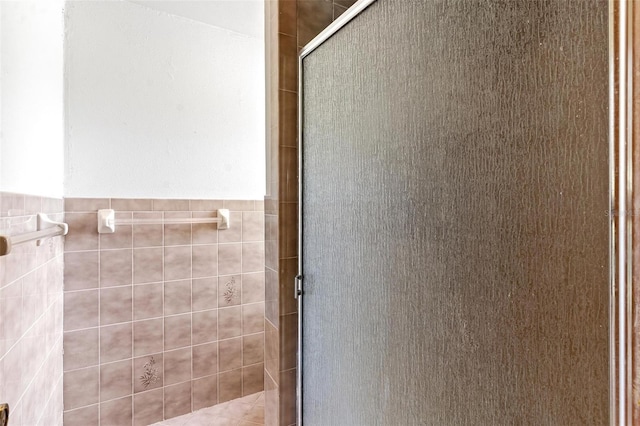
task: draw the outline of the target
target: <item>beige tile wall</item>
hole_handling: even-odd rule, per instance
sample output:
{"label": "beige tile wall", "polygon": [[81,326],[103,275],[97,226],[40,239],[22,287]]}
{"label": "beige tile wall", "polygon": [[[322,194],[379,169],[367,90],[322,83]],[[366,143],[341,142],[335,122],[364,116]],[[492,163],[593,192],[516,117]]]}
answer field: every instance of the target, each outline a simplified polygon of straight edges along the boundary
{"label": "beige tile wall", "polygon": [[[65,426],[108,425],[128,426],[146,425],[263,390],[264,350],[264,217],[262,201],[83,199],[65,199],[65,209],[70,231],[66,239],[65,258],[64,396]],[[97,234],[97,209],[114,208],[117,218],[187,218],[214,217],[216,208],[228,208],[231,212],[231,229],[218,231],[216,224],[143,225],[117,226],[114,234]]]}
{"label": "beige tile wall", "polygon": [[[10,426],[27,426],[40,425],[53,426],[62,425],[62,335],[63,291],[63,238],[57,237],[46,240],[39,247],[33,242],[15,246],[10,254],[0,257],[0,403],[10,403]],[[53,220],[63,221],[63,200],[18,194],[0,193],[0,234],[10,236],[36,230],[36,213],[41,212],[48,213]]]}
{"label": "beige tile wall", "polygon": [[265,421],[268,426],[287,426],[295,424],[295,360],[297,341],[297,314],[296,303],[293,297],[293,279],[297,273],[298,201],[298,150],[297,146],[298,92],[297,61],[299,50],[357,1],[355,0],[277,0],[265,2],[266,78],[267,100],[267,195],[265,199],[265,222],[266,226],[265,249],[266,260],[265,331]]}

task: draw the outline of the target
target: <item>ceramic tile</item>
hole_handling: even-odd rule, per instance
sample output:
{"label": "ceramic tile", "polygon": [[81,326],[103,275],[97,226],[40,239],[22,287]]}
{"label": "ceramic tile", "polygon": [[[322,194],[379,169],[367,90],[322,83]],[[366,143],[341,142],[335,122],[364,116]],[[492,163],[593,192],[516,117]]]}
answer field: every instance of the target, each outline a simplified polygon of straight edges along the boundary
{"label": "ceramic tile", "polygon": [[134,426],[146,426],[159,421],[163,421],[163,390],[160,389],[150,391],[134,395]]}
{"label": "ceramic tile", "polygon": [[243,420],[237,425],[240,426],[258,426],[263,424],[264,423],[259,423],[251,422],[247,420]]}
{"label": "ceramic tile", "polygon": [[65,200],[60,198],[56,198],[42,197],[41,200],[42,206],[41,208],[44,213],[48,214],[59,213],[63,213],[66,211],[64,207]]}
{"label": "ceramic tile", "polygon": [[0,290],[0,312],[2,312],[2,322],[0,322],[0,339],[17,340],[22,336],[27,327],[31,322],[25,308],[29,296],[24,293],[24,279],[19,279],[12,284]]}
{"label": "ceramic tile", "polygon": [[98,326],[98,315],[99,311],[98,304],[98,290],[86,290],[82,291],[66,292],[64,296],[64,325],[65,331],[68,331]]}
{"label": "ceramic tile", "polygon": [[63,381],[64,387],[64,409],[68,410],[94,404],[98,402],[99,390],[99,366],[65,372]]}
{"label": "ceramic tile", "polygon": [[[155,247],[164,245],[163,232],[163,225],[159,224],[150,224],[146,225],[134,225],[133,230],[133,247]],[[156,212],[152,213],[133,213],[133,219],[152,219],[157,220],[162,219],[162,212]]]}
{"label": "ceramic tile", "polygon": [[151,199],[111,199],[111,208],[117,211],[152,211],[152,204],[153,204]]}
{"label": "ceramic tile", "polygon": [[[265,319],[267,319],[277,326],[279,323],[280,307],[279,278],[279,273],[269,268],[265,268]],[[293,289],[290,296],[293,300]],[[286,294],[283,294],[283,298],[286,298]]]}
{"label": "ceramic tile", "polygon": [[180,281],[172,281],[164,283],[164,311],[165,315],[171,315],[189,312],[192,310],[191,303],[192,297],[191,280],[182,280]]}
{"label": "ceramic tile", "polygon": [[124,322],[132,321],[132,312],[133,308],[132,301],[132,285],[119,287],[103,288],[100,291],[100,325],[106,325]]}
{"label": "ceramic tile", "polygon": [[237,369],[218,374],[218,394],[220,402],[226,402],[238,398],[242,396],[242,369]]}
{"label": "ceramic tile", "polygon": [[333,18],[333,4],[331,1],[319,0],[314,0],[310,1],[298,1],[297,27],[298,31],[298,46],[303,46],[308,43],[331,23]]}
{"label": "ceramic tile", "polygon": [[278,217],[273,215],[265,215],[265,265],[270,268],[276,270],[278,269],[278,261],[279,257],[278,248],[279,247],[277,234],[278,232]]}
{"label": "ceramic tile", "polygon": [[133,330],[132,323],[128,322],[128,323],[100,327],[100,362],[104,363],[116,361],[124,359],[131,358],[132,354],[132,336]]}
{"label": "ceramic tile", "polygon": [[242,338],[241,337],[218,341],[218,357],[219,371],[224,372],[242,367]]}
{"label": "ceramic tile", "polygon": [[[100,234],[100,250],[126,248],[132,248],[132,225],[117,225],[114,233],[106,233]],[[132,212],[116,212],[115,215],[116,221],[130,221],[132,218]]]}
{"label": "ceramic tile", "polygon": [[[186,224],[164,224],[164,246],[189,245],[192,243],[192,227],[190,223]],[[191,212],[165,212],[164,217],[165,221],[172,219],[180,219],[191,218]]]}
{"label": "ceramic tile", "polygon": [[265,404],[265,399],[264,392],[262,392],[257,395],[259,395],[256,401],[256,405],[260,405],[264,406]]}
{"label": "ceramic tile", "polygon": [[99,426],[98,405],[97,404],[85,407],[84,407],[70,411],[64,411],[64,426]]}
{"label": "ceramic tile", "polygon": [[264,405],[254,405],[247,413],[242,420],[261,425],[264,424]]}
{"label": "ceramic tile", "polygon": [[265,300],[265,276],[264,272],[259,272],[257,273],[252,273],[242,274],[242,290],[241,299],[243,304],[247,303],[262,302]]}
{"label": "ceramic tile", "polygon": [[242,335],[242,310],[240,306],[235,307],[223,308],[218,308],[218,339],[225,339],[235,337]]}
{"label": "ceramic tile", "polygon": [[111,363],[100,365],[100,401],[106,401],[132,394],[132,359]]}
{"label": "ceramic tile", "polygon": [[66,212],[96,212],[100,209],[106,209],[110,208],[110,199],[90,198],[64,198],[64,208]]}
{"label": "ceramic tile", "polygon": [[155,353],[136,358],[134,359],[133,366],[134,393],[137,393],[150,391],[154,389],[161,389],[164,385],[164,355],[161,353]]}
{"label": "ceramic tile", "polygon": [[279,149],[279,182],[280,202],[297,202],[299,194],[298,191],[298,151],[297,147],[285,146],[281,146]]}
{"label": "ceramic tile", "polygon": [[138,248],[133,250],[133,282],[137,284],[142,283],[158,282],[163,280],[164,273],[163,266],[163,248]]}
{"label": "ceramic tile", "polygon": [[336,19],[345,12],[346,12],[347,8],[344,7],[334,3],[333,8],[333,17],[334,21]]}
{"label": "ceramic tile", "polygon": [[129,397],[121,398],[116,400],[100,403],[100,425],[103,426],[109,425],[118,426],[130,426],[133,424],[132,397],[128,396]]}
{"label": "ceramic tile", "polygon": [[296,420],[296,373],[295,368],[291,370],[285,371],[280,373],[280,393],[279,404],[280,402],[279,412],[280,418],[283,424],[294,424]]}
{"label": "ceramic tile", "polygon": [[292,314],[281,316],[280,321],[280,370],[287,370],[296,367],[297,339],[298,337],[298,314]]}
{"label": "ceramic tile", "polygon": [[217,373],[219,369],[218,367],[219,363],[219,354],[218,343],[214,342],[201,345],[193,346],[193,366],[192,364],[193,372],[193,378],[197,378],[212,375]]}
{"label": "ceramic tile", "polygon": [[98,277],[98,251],[87,251],[83,252],[79,252],[65,253],[64,258],[64,264],[65,274],[64,276],[65,290],[69,291],[74,290],[80,290],[93,288],[97,288],[99,284]]}
{"label": "ceramic tile", "polygon": [[97,365],[99,359],[98,328],[91,328],[89,329],[64,333],[64,370],[68,371]]}
{"label": "ceramic tile", "polygon": [[169,317],[165,317],[164,324],[165,335],[164,336],[164,342],[165,350],[175,349],[191,345],[191,313],[187,314],[179,315]]}
{"label": "ceramic tile", "polygon": [[217,308],[218,306],[218,279],[214,277],[207,278],[194,278],[192,281],[192,306],[194,311],[198,311]]}
{"label": "ceramic tile", "polygon": [[265,350],[264,354],[265,360],[265,369],[274,382],[277,387],[278,384],[280,370],[279,351],[280,349],[279,334],[278,330],[267,320],[265,322]]}
{"label": "ceramic tile", "polygon": [[223,205],[224,204],[223,200],[190,200],[190,210],[196,212],[194,211],[207,212],[214,212],[219,209],[224,208]]}
{"label": "ceramic tile", "polygon": [[277,386],[268,374],[265,374],[265,389],[264,393],[265,405],[264,403],[265,411],[265,425],[275,425],[279,424],[279,394]]}
{"label": "ceramic tile", "polygon": [[260,272],[264,271],[264,242],[259,242],[255,243],[242,243],[242,272],[245,273],[256,272]]}
{"label": "ceramic tile", "polygon": [[258,303],[242,305],[242,330],[243,334],[251,334],[263,331],[264,329],[264,305],[263,301]]}
{"label": "ceramic tile", "polygon": [[196,278],[216,276],[218,273],[218,249],[217,245],[199,245],[197,246],[193,246],[192,251],[192,276]]}
{"label": "ceramic tile", "polygon": [[[262,380],[253,378],[251,367],[257,371],[264,357],[259,354],[263,332],[242,338],[243,320],[248,331],[255,327],[255,308],[243,311],[241,303],[258,304],[264,301],[265,281],[261,266],[252,265],[251,256],[258,252],[264,238],[264,202],[252,200],[197,200],[189,202],[190,213],[186,207],[186,200],[137,200],[115,199],[110,202],[124,215],[132,213],[133,218],[162,217],[210,217],[215,215],[215,206],[232,209],[232,228],[223,238],[214,225],[190,226],[134,225],[129,235],[101,237],[102,252],[91,246],[89,233],[94,232],[95,211],[80,210],[77,219],[81,222],[76,247],[78,265],[95,265],[95,272],[87,277],[69,275],[74,289],[102,287],[99,292],[79,296],[80,291],[68,291],[67,296],[90,301],[65,319],[65,327],[79,327],[68,331],[64,344],[80,348],[75,360],[70,357],[71,367],[84,369],[88,364],[97,365],[96,353],[101,347],[102,405],[108,412],[113,401],[129,401],[122,422],[135,421],[136,426],[162,420],[158,414],[173,416],[216,403],[219,398],[231,398],[253,389]],[[230,304],[223,304],[227,281],[234,280]],[[93,333],[94,343],[86,343],[70,333]],[[159,379],[145,387],[141,378],[149,376],[155,367]],[[38,301],[30,296],[29,303],[21,315],[30,315]],[[96,302],[93,323],[88,308],[99,293],[99,310]],[[219,378],[219,363],[229,370]],[[217,338],[223,339],[221,360]],[[252,271],[242,275],[243,267]],[[85,209],[90,203],[76,205]],[[99,314],[101,329],[96,328]],[[135,400],[129,396],[134,391]],[[246,246],[243,250],[243,235]],[[99,273],[101,281],[96,283]]]}
{"label": "ceramic tile", "polygon": [[280,259],[279,286],[280,310],[280,314],[283,315],[289,314],[297,312],[297,305],[298,301],[293,297],[294,291],[294,282],[295,278],[298,274],[298,258],[292,258],[288,259]]}
{"label": "ceramic tile", "polygon": [[193,410],[199,410],[217,404],[218,400],[217,395],[217,378],[216,374],[211,376],[203,377],[192,381],[193,403]]}
{"label": "ceramic tile", "polygon": [[2,202],[0,211],[0,215],[4,217],[13,216],[23,216],[25,213],[25,194],[18,194],[10,192],[2,192],[0,195],[0,201]]}
{"label": "ceramic tile", "polygon": [[345,8],[348,8],[355,4],[357,0],[333,0],[334,4],[339,5]]}
{"label": "ceramic tile", "polygon": [[298,91],[298,61],[296,37],[293,35],[289,35],[282,33],[277,34],[278,42],[278,49],[279,53],[278,58],[278,89],[296,92]]}
{"label": "ceramic tile", "polygon": [[[79,395],[82,386],[86,386],[87,392],[77,405],[67,402],[67,408],[78,408],[93,397],[92,370],[85,368],[93,363],[98,345],[89,332],[85,333],[72,331],[65,337],[63,333],[64,296],[63,291],[64,273],[63,238],[48,239],[38,248],[34,243],[14,246],[10,255],[0,258],[0,400],[9,404],[11,408],[11,425],[59,424],[62,420],[63,395]],[[36,230],[36,213],[41,212],[49,213],[51,220],[62,221],[64,217],[62,200],[29,195],[0,192],[0,215],[12,217],[0,217],[0,233],[18,234]],[[67,299],[87,303],[79,306],[66,308],[69,317],[68,330],[80,330],[84,323],[93,323],[97,318],[97,292],[93,290],[68,292]],[[65,346],[77,351],[77,356],[71,357],[67,363],[67,382],[63,385],[64,367],[62,353]],[[73,289],[96,287],[96,283],[84,282],[91,275],[76,274]]]}
{"label": "ceramic tile", "polygon": [[233,243],[231,244],[218,244],[218,275],[228,275],[242,273],[242,245]]}
{"label": "ceramic tile", "polygon": [[167,199],[153,199],[153,211],[189,211],[189,200]]}
{"label": "ceramic tile", "polygon": [[251,211],[255,210],[255,204],[254,200],[224,200],[223,204],[225,209],[237,211]]}
{"label": "ceramic tile", "polygon": [[243,366],[246,366],[258,363],[262,363],[264,360],[264,333],[259,333],[251,335],[243,336],[242,341],[242,354]]}
{"label": "ceramic tile", "polygon": [[225,243],[242,242],[242,220],[243,216],[241,211],[230,211],[229,217],[230,225],[228,229],[218,231],[218,243]]}
{"label": "ceramic tile", "polygon": [[65,217],[65,221],[69,226],[69,231],[65,238],[65,251],[92,250],[98,250],[99,235],[97,231],[97,213],[66,213]]}
{"label": "ceramic tile", "polygon": [[264,213],[260,211],[254,212],[242,212],[242,241],[245,242],[260,241],[264,241]]}
{"label": "ceramic tile", "polygon": [[[214,244],[218,243],[218,235],[217,224],[213,223],[207,224],[198,224],[194,223],[192,226],[192,242],[194,245],[201,244]],[[193,218],[212,218],[217,217],[217,213],[201,212],[196,212],[191,213]],[[219,232],[227,232],[227,230],[223,230]]]}
{"label": "ceramic tile", "polygon": [[219,413],[223,416],[234,419],[237,421],[241,421],[245,417],[247,412],[251,410],[252,404],[241,402],[242,398],[238,398],[225,403],[225,409]]}
{"label": "ceramic tile", "polygon": [[235,306],[241,304],[242,288],[242,277],[239,273],[238,275],[220,276],[218,280],[219,285],[218,288],[218,307],[224,307]]}
{"label": "ceramic tile", "polygon": [[[243,367],[242,370],[243,396],[256,393],[264,390],[264,379],[263,375],[264,369],[264,364],[256,364],[251,366]],[[294,399],[295,401],[295,394]]]}
{"label": "ceramic tile", "polygon": [[165,386],[180,383],[191,379],[192,355],[192,351],[191,347],[164,352],[164,380]]}
{"label": "ceramic tile", "polygon": [[164,401],[165,419],[169,419],[175,417],[191,412],[191,381],[171,386],[166,386],[164,393]]}
{"label": "ceramic tile", "polygon": [[163,351],[164,331],[164,322],[162,318],[161,318],[142,321],[137,321],[133,323],[134,335],[134,356],[138,356],[150,354]]}
{"label": "ceramic tile", "polygon": [[210,310],[206,311],[194,312],[192,315],[192,345],[210,342],[217,340],[218,335],[217,331],[218,327],[218,310]]}
{"label": "ceramic tile", "polygon": [[100,287],[108,287],[128,285],[132,284],[132,250],[128,249],[123,249],[117,250],[100,251]]}
{"label": "ceramic tile", "polygon": [[178,246],[174,247],[165,247],[164,252],[164,280],[177,280],[191,278],[191,258],[192,260],[191,246]]}
{"label": "ceramic tile", "polygon": [[297,106],[298,98],[297,93],[281,90],[278,93],[278,98],[280,106],[278,118],[279,121],[278,134],[280,146],[284,146],[293,147],[297,146]]}
{"label": "ceramic tile", "polygon": [[163,315],[163,305],[164,301],[163,294],[163,283],[154,283],[150,284],[133,285],[134,297],[133,301],[134,315],[134,320],[139,320],[160,317]]}
{"label": "ceramic tile", "polygon": [[250,394],[234,400],[235,402],[239,402],[251,405],[252,406],[256,403],[262,392],[257,392],[259,393]]}
{"label": "ceramic tile", "polygon": [[282,203],[281,201],[280,206],[279,226],[280,230],[279,249],[279,254],[281,258],[292,258],[298,255],[298,203]]}
{"label": "ceramic tile", "polygon": [[297,5],[298,1],[294,0],[284,0],[278,2],[278,7],[274,7],[274,11],[277,15],[274,23],[277,25],[276,32],[296,36],[297,32]]}

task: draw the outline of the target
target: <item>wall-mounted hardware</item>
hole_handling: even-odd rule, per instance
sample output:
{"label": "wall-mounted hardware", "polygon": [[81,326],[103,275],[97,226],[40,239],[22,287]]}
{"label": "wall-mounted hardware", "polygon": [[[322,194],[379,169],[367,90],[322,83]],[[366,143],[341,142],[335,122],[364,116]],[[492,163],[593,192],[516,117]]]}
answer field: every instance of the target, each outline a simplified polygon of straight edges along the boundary
{"label": "wall-mounted hardware", "polygon": [[7,404],[0,404],[0,426],[8,426],[9,418],[9,405]]}
{"label": "wall-mounted hardware", "polygon": [[230,217],[228,209],[217,209],[217,217],[207,218],[175,218],[153,219],[115,219],[115,210],[109,209],[98,210],[98,233],[112,233],[116,231],[116,225],[149,225],[158,224],[162,225],[171,224],[210,224],[217,223],[217,230],[224,230],[230,228]]}
{"label": "wall-mounted hardware", "polygon": [[115,233],[115,211],[111,209],[104,209],[98,211],[98,233]]}
{"label": "wall-mounted hardware", "polygon": [[38,213],[37,218],[37,231],[16,235],[8,236],[4,235],[0,235],[0,257],[10,253],[13,246],[26,243],[34,240],[39,247],[44,239],[59,236],[65,236],[68,232],[68,224],[50,220],[46,214]]}

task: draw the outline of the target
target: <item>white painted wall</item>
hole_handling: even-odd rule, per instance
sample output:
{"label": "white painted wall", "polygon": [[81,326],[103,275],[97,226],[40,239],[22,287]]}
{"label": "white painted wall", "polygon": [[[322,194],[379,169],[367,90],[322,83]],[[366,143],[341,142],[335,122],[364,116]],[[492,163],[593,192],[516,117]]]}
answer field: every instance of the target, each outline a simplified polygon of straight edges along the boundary
{"label": "white painted wall", "polygon": [[4,191],[56,197],[63,196],[63,165],[64,161],[63,134],[63,2],[59,0],[23,0],[19,1],[0,1],[0,87],[0,190]]}
{"label": "white painted wall", "polygon": [[65,197],[203,198],[236,199],[262,198],[265,192],[264,149],[264,45],[262,38],[243,35],[129,2],[99,1],[72,2],[66,5],[65,76],[66,96],[66,140]]}
{"label": "white painted wall", "polygon": [[172,14],[185,17],[221,28],[259,38],[264,37],[264,0],[127,0],[133,3],[136,3]]}

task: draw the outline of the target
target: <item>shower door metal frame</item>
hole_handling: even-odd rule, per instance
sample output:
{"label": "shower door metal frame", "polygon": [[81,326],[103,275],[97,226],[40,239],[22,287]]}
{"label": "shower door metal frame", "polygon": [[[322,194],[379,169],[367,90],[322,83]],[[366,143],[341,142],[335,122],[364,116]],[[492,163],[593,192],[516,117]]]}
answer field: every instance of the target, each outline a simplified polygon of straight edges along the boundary
{"label": "shower door metal frame", "polygon": [[[609,365],[609,391],[610,425],[630,425],[633,421],[633,393],[632,386],[633,364],[633,285],[633,198],[633,179],[634,173],[632,155],[635,143],[633,136],[633,54],[634,44],[633,21],[633,0],[608,0],[608,12],[609,54],[608,58],[609,76],[609,134],[608,138],[609,152],[609,181],[610,255],[609,346],[610,350]],[[303,48],[298,56],[298,173],[299,187],[298,275],[295,280],[294,296],[298,302],[298,336],[296,382],[296,417],[298,426],[303,426],[303,371],[304,361],[302,357],[304,293],[303,247],[304,229],[303,181],[304,177],[303,151],[304,147],[303,120],[304,114],[303,59],[310,54],[362,12],[378,0],[359,0]]]}
{"label": "shower door metal frame", "polygon": [[609,165],[610,211],[610,382],[611,424],[629,425],[640,419],[633,419],[633,336],[634,332],[633,315],[634,306],[633,293],[633,234],[634,198],[639,196],[633,192],[634,169],[633,164],[633,153],[636,144],[633,137],[633,78],[634,68],[633,52],[636,42],[633,30],[634,0],[609,0],[609,143],[610,161]]}
{"label": "shower door metal frame", "polygon": [[298,199],[299,203],[298,220],[299,225],[298,234],[298,275],[295,280],[295,297],[298,302],[298,340],[296,360],[296,426],[303,426],[303,414],[302,410],[303,396],[303,368],[304,362],[302,358],[303,334],[303,313],[304,297],[303,280],[304,276],[303,265],[303,217],[304,207],[302,202],[304,169],[303,164],[303,132],[302,128],[304,111],[303,104],[304,99],[303,84],[303,59],[326,41],[377,0],[359,0],[303,48],[298,56],[298,181]]}

